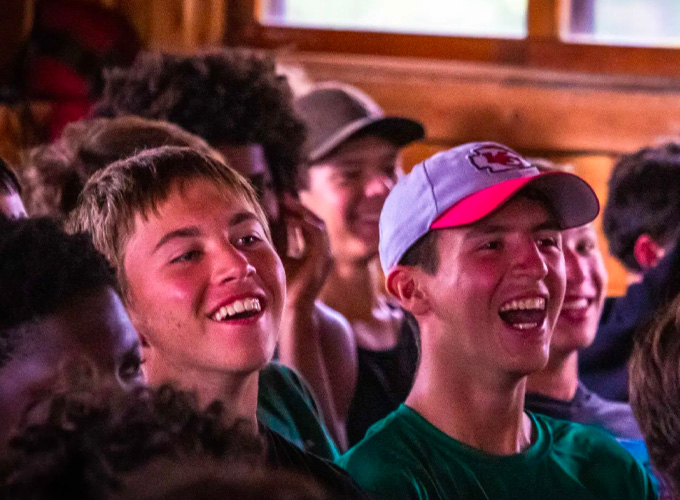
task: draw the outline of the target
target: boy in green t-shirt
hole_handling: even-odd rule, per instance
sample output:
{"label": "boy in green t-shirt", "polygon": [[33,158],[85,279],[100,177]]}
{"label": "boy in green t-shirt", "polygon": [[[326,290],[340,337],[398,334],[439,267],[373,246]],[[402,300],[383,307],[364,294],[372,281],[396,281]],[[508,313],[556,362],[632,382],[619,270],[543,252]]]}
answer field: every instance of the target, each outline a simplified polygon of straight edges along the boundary
{"label": "boy in green t-shirt", "polygon": [[645,470],[615,441],[599,430],[524,412],[526,376],[547,364],[550,339],[565,294],[565,273],[560,231],[587,223],[597,215],[599,204],[591,188],[582,179],[567,173],[541,174],[510,148],[494,143],[471,143],[436,155],[416,166],[410,174],[401,179],[387,199],[380,217],[380,254],[388,291],[417,319],[421,334],[421,360],[413,387],[404,405],[372,428],[364,439],[338,461],[362,487],[382,499],[451,499],[650,499],[656,497]]}

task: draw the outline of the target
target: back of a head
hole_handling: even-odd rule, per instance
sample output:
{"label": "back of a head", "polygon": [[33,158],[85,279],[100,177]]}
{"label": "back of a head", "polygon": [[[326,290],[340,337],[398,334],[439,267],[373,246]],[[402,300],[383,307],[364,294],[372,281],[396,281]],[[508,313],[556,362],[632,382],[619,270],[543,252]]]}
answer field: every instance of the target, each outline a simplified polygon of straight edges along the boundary
{"label": "back of a head", "polygon": [[634,245],[640,235],[647,234],[661,246],[671,243],[680,230],[680,144],[670,143],[655,147],[648,147],[631,154],[622,156],[616,164],[611,174],[608,184],[608,198],[603,211],[603,230],[607,238],[610,252],[616,257],[631,271],[640,272],[641,268],[634,255]]}
{"label": "back of a head", "polygon": [[629,367],[630,385],[630,400],[633,411],[642,432],[652,464],[676,495],[680,494],[680,296],[664,309],[648,327],[640,331],[636,337]]}
{"label": "back of a head", "polygon": [[141,53],[130,68],[111,71],[106,74],[103,97],[95,107],[94,115],[112,117],[128,114],[174,123],[204,139],[213,146],[258,144],[263,146],[266,159],[278,188],[286,190],[295,167],[301,161],[301,149],[304,138],[304,127],[292,109],[292,94],[285,77],[278,74],[273,60],[245,50],[230,49],[213,51],[188,56],[154,53]]}
{"label": "back of a head", "polygon": [[187,459],[169,460],[161,458],[126,476],[119,493],[114,495],[111,500],[273,500],[329,500],[333,499],[313,478],[281,469],[271,470],[265,467],[246,467],[237,462],[228,465],[217,463],[213,460]]}
{"label": "back of a head", "polygon": [[86,234],[67,235],[54,221],[47,219],[21,219],[0,223],[0,331],[0,369],[14,354],[22,337],[18,332],[21,325],[29,325],[36,320],[53,313],[72,298],[103,287],[115,287],[115,279],[105,259],[96,251]]}
{"label": "back of a head", "polygon": [[68,125],[55,143],[37,147],[31,150],[23,176],[26,187],[25,199],[28,211],[33,216],[49,216],[63,221],[75,206],[84,185],[91,175],[115,161],[132,156],[143,150],[164,146],[188,146],[207,155],[218,155],[201,138],[191,134],[177,126],[169,123],[144,119],[134,116],[123,116],[115,118],[102,118],[79,121]]}
{"label": "back of a head", "polygon": [[[131,393],[121,393],[94,380],[80,381],[49,397],[38,405],[22,428],[13,438],[0,466],[0,483],[6,490],[0,492],[2,498],[54,500],[101,500],[126,492],[125,477],[134,482],[135,474],[156,463],[163,463],[179,474],[183,468],[174,464],[183,464],[188,472],[224,470],[241,471],[260,466],[264,460],[262,439],[246,430],[247,426],[238,421],[230,426],[224,424],[225,405],[217,401],[204,410],[200,410],[195,395],[164,386],[157,389],[140,389]],[[184,479],[157,468],[154,477],[161,483],[149,483],[150,477],[142,480],[139,493],[157,491]],[[133,494],[122,498],[142,498]]]}

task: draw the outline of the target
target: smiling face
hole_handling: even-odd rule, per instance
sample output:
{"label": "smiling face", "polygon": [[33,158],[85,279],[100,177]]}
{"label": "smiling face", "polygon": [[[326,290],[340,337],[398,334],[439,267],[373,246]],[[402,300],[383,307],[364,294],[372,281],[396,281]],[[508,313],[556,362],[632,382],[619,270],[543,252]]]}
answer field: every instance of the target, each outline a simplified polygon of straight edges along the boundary
{"label": "smiling face", "polygon": [[567,280],[565,299],[552,339],[551,352],[565,356],[578,349],[586,347],[592,343],[596,334],[604,302],[608,278],[601,251],[598,246],[596,233],[590,224],[564,231],[562,236]]}
{"label": "smiling face", "polygon": [[129,290],[128,309],[136,327],[149,345],[147,371],[151,383],[163,382],[157,378],[159,373],[177,375],[180,380],[184,371],[247,374],[260,370],[273,356],[285,297],[285,276],[281,262],[266,236],[263,223],[249,204],[208,180],[197,179],[174,185],[165,200],[145,218],[137,213],[133,232],[126,246],[124,268]]}
{"label": "smiling face", "polygon": [[13,357],[0,371],[0,434],[8,431],[18,422],[26,407],[49,395],[57,382],[66,363],[85,359],[96,368],[98,377],[104,380],[111,380],[127,391],[144,383],[141,367],[141,353],[137,333],[133,327],[118,295],[110,287],[89,292],[70,301],[55,312],[28,325],[20,326],[24,329],[21,345]]}
{"label": "smiling face", "polygon": [[392,143],[377,137],[367,136],[346,142],[331,156],[309,168],[307,187],[300,191],[300,198],[303,204],[324,221],[333,256],[344,260],[369,259],[377,255],[379,234],[378,225],[380,212],[387,196],[395,183],[398,164],[398,150]]}
{"label": "smiling face", "polygon": [[541,203],[518,196],[495,213],[470,226],[440,230],[437,239],[439,266],[435,276],[419,271],[418,275],[424,287],[430,319],[438,335],[435,348],[460,366],[484,376],[489,373],[523,376],[542,368],[547,362],[551,334],[563,300],[565,285],[564,259],[561,249],[561,237],[554,220]]}

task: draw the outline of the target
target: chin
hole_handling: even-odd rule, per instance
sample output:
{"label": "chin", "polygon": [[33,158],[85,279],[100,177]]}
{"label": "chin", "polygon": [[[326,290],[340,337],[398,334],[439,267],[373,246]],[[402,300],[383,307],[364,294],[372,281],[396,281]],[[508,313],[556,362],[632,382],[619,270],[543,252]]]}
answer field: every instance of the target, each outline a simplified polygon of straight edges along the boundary
{"label": "chin", "polygon": [[548,358],[549,354],[547,349],[537,353],[527,354],[527,355],[516,358],[512,363],[511,371],[521,376],[526,376],[539,371],[545,368],[548,362]]}

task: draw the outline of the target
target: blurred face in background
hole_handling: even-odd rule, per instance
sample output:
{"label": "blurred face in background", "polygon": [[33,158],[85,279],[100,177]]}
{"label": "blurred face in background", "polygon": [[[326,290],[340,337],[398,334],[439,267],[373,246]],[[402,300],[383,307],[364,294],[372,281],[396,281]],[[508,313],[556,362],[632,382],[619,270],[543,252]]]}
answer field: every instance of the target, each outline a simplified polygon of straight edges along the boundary
{"label": "blurred face in background", "polygon": [[598,246],[597,236],[591,224],[564,231],[562,236],[567,280],[565,299],[552,337],[551,352],[566,355],[576,350],[589,346],[594,340],[604,302],[608,277],[601,252]]}
{"label": "blurred face in background", "polygon": [[348,140],[328,156],[312,166],[308,169],[307,187],[300,191],[300,198],[303,204],[325,223],[333,256],[337,260],[364,260],[371,259],[377,255],[379,234],[378,227],[380,213],[387,196],[396,182],[399,165],[398,148],[387,140],[373,136],[365,136]]}

